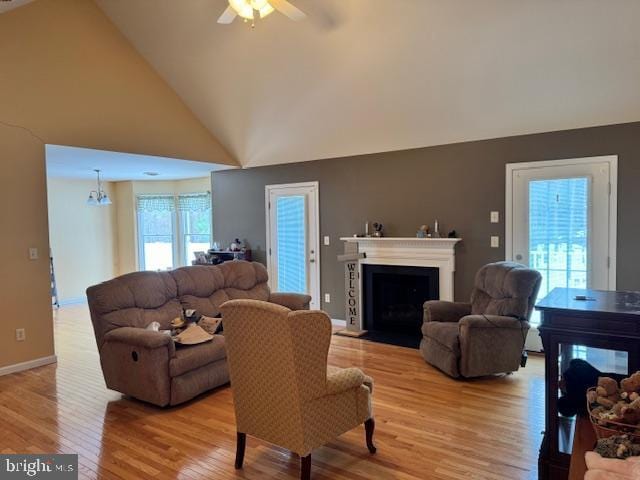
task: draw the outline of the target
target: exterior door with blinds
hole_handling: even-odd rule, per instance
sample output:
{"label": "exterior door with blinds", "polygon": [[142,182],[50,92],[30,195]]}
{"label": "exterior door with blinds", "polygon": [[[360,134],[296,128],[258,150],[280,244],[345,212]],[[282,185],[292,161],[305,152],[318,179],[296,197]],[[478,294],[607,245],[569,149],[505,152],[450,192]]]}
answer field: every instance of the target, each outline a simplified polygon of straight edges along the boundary
{"label": "exterior door with blinds", "polygon": [[[591,158],[522,164],[511,164],[507,166],[507,207],[506,258],[538,270],[543,275],[538,299],[542,299],[555,287],[608,290],[615,289],[615,250],[616,210],[615,187],[617,179],[617,157],[595,157]],[[527,339],[526,349],[537,351],[543,349],[538,335],[539,313],[535,311],[532,318],[532,328]]]}
{"label": "exterior door with blinds", "polygon": [[273,291],[304,293],[311,295],[311,309],[320,309],[319,233],[318,186],[317,182],[265,186],[265,191],[268,265],[270,286]]}

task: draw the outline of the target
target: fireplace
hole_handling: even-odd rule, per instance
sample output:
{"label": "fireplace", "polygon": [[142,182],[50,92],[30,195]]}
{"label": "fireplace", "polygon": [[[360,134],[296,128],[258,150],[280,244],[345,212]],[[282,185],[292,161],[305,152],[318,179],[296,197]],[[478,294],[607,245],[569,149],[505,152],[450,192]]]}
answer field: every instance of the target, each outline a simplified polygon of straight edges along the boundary
{"label": "fireplace", "polygon": [[362,264],[363,328],[368,331],[368,337],[373,340],[405,346],[417,348],[421,338],[421,327],[423,320],[423,303],[428,300],[436,300],[440,298],[439,285],[439,269],[434,267]]}

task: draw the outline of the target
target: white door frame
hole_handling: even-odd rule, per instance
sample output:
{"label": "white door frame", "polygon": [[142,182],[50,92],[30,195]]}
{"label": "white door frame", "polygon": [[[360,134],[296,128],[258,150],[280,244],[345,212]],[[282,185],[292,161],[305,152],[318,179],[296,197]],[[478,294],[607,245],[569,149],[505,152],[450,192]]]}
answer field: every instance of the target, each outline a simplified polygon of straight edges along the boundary
{"label": "white door frame", "polygon": [[[315,206],[315,229],[316,233],[315,238],[310,238],[310,246],[314,251],[314,260],[316,264],[315,271],[316,298],[313,298],[312,302],[320,310],[321,302],[320,294],[321,296],[320,272],[321,268],[320,257],[320,225],[319,202],[319,181],[266,185],[265,188],[265,208],[266,242],[267,268],[269,275],[269,285],[273,290],[275,283],[272,274],[273,269],[271,251],[271,232],[269,204],[272,190],[306,188],[311,189],[310,195]],[[311,292],[312,296],[314,292]]]}
{"label": "white door frame", "polygon": [[617,193],[618,175],[617,171],[618,161],[618,155],[602,156],[556,160],[512,163],[506,164],[505,214],[505,259],[513,261],[513,188],[513,175],[515,170],[541,168],[559,166],[580,165],[598,163],[609,163],[610,181],[608,244],[609,267],[608,272],[608,285],[610,290],[616,290],[616,276],[617,226]]}
{"label": "white door frame", "polygon": [[[554,167],[608,163],[609,171],[608,249],[607,253],[609,260],[607,272],[607,285],[609,290],[615,290],[616,286],[617,212],[617,186],[618,180],[617,167],[618,157],[614,155],[605,156],[530,162],[512,163],[506,164],[505,209],[505,259],[514,261],[514,243],[513,239],[514,217],[514,198],[513,183],[514,173],[520,170],[531,170]],[[532,328],[529,333],[526,344],[528,349],[542,350],[542,346],[536,334],[538,329]]]}

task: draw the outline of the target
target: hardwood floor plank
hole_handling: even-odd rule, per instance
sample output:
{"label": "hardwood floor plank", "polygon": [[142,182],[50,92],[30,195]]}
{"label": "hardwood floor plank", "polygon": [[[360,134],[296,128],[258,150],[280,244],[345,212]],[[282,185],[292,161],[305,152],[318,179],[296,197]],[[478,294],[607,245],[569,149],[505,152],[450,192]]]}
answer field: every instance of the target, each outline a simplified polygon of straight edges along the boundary
{"label": "hardwood floor plank", "polygon": [[[144,479],[298,479],[300,459],[285,450],[248,437],[244,466],[240,472],[234,469],[236,430],[231,389],[225,387],[209,392],[184,405],[163,410],[106,390],[86,305],[62,307],[56,312],[54,325],[58,364],[0,377],[0,452],[7,453],[79,453],[79,478],[115,480]],[[371,456],[366,449],[363,427],[359,427],[312,453],[312,478],[317,480],[418,479],[451,480],[463,479],[530,480],[537,478],[537,455],[543,426],[544,359],[532,356],[526,368],[513,375],[464,381],[450,379],[424,362],[417,350],[372,343],[358,339],[334,336],[328,362],[339,367],[358,366],[375,379],[373,406],[376,419],[377,454]]]}

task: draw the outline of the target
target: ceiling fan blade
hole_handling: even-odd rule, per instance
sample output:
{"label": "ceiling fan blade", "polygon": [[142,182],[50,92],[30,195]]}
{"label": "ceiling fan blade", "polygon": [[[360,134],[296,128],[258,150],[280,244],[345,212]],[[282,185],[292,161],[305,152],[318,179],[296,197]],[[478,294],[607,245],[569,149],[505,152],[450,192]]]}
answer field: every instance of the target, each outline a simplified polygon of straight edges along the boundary
{"label": "ceiling fan blade", "polygon": [[269,3],[277,10],[292,20],[297,21],[301,20],[306,18],[306,14],[286,0],[269,0]]}
{"label": "ceiling fan blade", "polygon": [[237,15],[236,11],[230,6],[228,6],[219,18],[218,17],[217,23],[222,24],[231,24]]}

